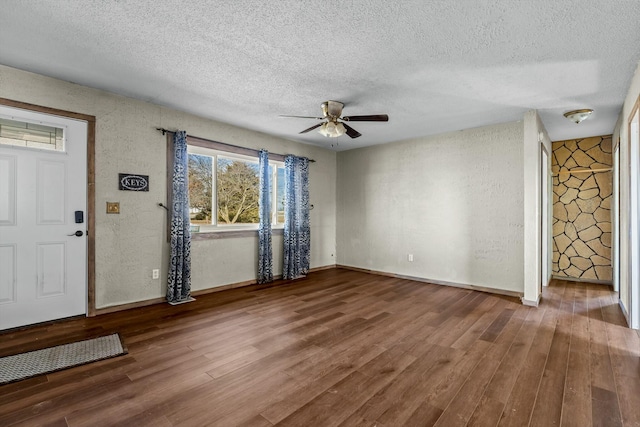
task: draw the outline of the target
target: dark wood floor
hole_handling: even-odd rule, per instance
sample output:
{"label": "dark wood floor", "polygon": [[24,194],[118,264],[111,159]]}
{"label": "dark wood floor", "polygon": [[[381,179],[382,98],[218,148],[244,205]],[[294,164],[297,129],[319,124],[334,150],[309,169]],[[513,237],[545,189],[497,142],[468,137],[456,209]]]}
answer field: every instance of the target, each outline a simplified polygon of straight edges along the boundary
{"label": "dark wood floor", "polygon": [[0,425],[98,426],[102,425],[199,426],[498,426],[640,426],[640,337],[626,326],[609,287],[557,281],[545,290],[540,308],[525,307],[513,298],[338,269],[313,273],[306,279],[267,288],[249,287],[199,297],[196,302],[175,307],[160,305],[86,319],[77,319],[0,335],[0,356],[119,331],[129,349],[128,355],[0,387]]}

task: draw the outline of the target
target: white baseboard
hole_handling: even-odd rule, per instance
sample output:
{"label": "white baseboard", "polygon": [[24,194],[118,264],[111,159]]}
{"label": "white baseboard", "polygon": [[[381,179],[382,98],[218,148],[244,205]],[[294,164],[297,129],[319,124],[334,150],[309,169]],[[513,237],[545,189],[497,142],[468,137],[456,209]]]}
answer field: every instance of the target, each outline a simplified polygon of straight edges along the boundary
{"label": "white baseboard", "polygon": [[613,282],[605,280],[587,279],[575,278],[562,276],[552,275],[552,279],[558,280],[562,280],[575,282],[588,283],[599,284],[613,286]]}
{"label": "white baseboard", "polygon": [[523,297],[521,299],[522,304],[526,306],[537,307],[539,306],[541,295],[538,295],[537,299],[535,300],[528,300]]}
{"label": "white baseboard", "polygon": [[618,304],[622,312],[624,317],[627,324],[627,326],[631,327],[631,325],[629,319],[628,313],[622,301],[623,300],[618,299]]}
{"label": "white baseboard", "polygon": [[519,298],[523,298],[523,294],[519,292],[494,288],[465,284],[451,282],[431,279],[420,277],[398,274],[350,266],[337,264],[335,267],[345,269],[383,276],[410,280],[432,284],[454,287],[458,288],[478,291],[502,295]]}

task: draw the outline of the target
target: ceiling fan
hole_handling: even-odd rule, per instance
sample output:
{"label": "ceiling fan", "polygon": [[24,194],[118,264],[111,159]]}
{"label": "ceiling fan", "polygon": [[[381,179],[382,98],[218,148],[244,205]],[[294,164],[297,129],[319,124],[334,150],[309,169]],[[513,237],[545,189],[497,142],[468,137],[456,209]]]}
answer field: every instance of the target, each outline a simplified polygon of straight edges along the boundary
{"label": "ceiling fan", "polygon": [[327,101],[321,104],[324,117],[300,116],[282,115],[279,117],[294,118],[305,118],[310,119],[323,120],[322,123],[312,126],[298,133],[305,133],[318,128],[318,132],[327,137],[338,137],[346,133],[350,138],[357,138],[362,135],[344,122],[363,121],[388,122],[388,115],[384,114],[372,115],[346,116],[341,116],[344,104],[337,101]]}

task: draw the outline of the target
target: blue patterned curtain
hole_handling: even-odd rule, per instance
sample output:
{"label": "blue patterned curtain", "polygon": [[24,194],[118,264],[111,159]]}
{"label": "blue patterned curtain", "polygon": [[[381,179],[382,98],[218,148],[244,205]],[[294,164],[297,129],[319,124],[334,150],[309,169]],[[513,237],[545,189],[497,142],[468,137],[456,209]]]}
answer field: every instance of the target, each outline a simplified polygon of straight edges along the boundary
{"label": "blue patterned curtain", "polygon": [[283,275],[283,279],[294,279],[308,274],[310,262],[310,239],[308,173],[309,159],[289,155],[285,157],[285,209],[284,232]]}
{"label": "blue patterned curtain", "polygon": [[191,243],[189,209],[188,188],[188,160],[186,136],[186,131],[179,131],[174,134],[173,145],[174,152],[172,185],[171,220],[170,260],[168,273],[167,302],[174,303],[190,300],[190,247]]}
{"label": "blue patterned curtain", "polygon": [[259,237],[258,258],[258,272],[257,283],[264,284],[273,281],[272,264],[272,243],[271,222],[270,177],[268,155],[267,150],[260,150],[259,155],[259,219],[259,229],[258,233]]}

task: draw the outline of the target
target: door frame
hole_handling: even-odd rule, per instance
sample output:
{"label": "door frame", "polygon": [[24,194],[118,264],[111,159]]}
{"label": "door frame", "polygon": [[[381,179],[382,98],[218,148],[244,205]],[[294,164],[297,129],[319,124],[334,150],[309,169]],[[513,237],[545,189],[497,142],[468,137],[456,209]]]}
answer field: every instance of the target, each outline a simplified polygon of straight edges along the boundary
{"label": "door frame", "polygon": [[[629,198],[628,215],[629,233],[628,240],[626,277],[628,305],[627,309],[627,319],[630,329],[640,329],[640,226],[638,222],[640,215],[640,96],[632,108],[627,121],[628,159],[629,177]],[[632,133],[634,120],[638,117],[637,127],[635,137]]]}
{"label": "door frame", "polygon": [[541,170],[540,179],[540,199],[541,219],[540,223],[541,231],[540,235],[541,243],[540,253],[541,263],[541,280],[539,284],[539,292],[542,293],[543,287],[549,286],[550,272],[549,254],[553,252],[549,250],[551,233],[549,231],[550,217],[549,213],[550,209],[550,185],[551,181],[550,170],[550,155],[542,140],[540,143],[541,151],[540,166]]}
{"label": "door frame", "polygon": [[78,113],[22,102],[0,97],[0,105],[36,112],[84,121],[87,122],[87,231],[87,316],[92,317],[96,315],[95,300],[95,138],[96,120],[95,116]]}
{"label": "door frame", "polygon": [[612,176],[613,182],[612,205],[612,242],[611,253],[613,290],[618,293],[618,300],[620,300],[620,276],[621,272],[620,267],[621,242],[620,231],[621,229],[620,224],[621,220],[620,213],[620,197],[621,193],[620,186],[621,179],[620,168],[620,135],[612,144]]}

